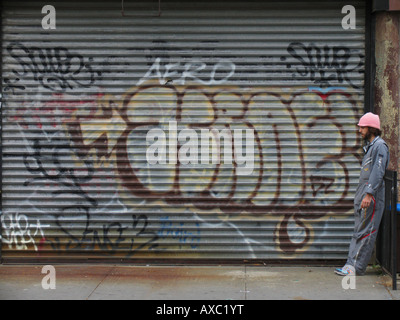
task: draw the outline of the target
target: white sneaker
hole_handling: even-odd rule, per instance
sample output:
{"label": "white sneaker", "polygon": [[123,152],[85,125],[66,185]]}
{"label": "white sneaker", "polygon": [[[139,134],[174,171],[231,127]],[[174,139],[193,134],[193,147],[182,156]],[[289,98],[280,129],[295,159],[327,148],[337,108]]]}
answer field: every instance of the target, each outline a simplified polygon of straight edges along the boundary
{"label": "white sneaker", "polygon": [[354,267],[349,265],[345,265],[344,267],[335,269],[335,271],[334,272],[339,275],[344,276],[351,275],[355,275],[355,271]]}

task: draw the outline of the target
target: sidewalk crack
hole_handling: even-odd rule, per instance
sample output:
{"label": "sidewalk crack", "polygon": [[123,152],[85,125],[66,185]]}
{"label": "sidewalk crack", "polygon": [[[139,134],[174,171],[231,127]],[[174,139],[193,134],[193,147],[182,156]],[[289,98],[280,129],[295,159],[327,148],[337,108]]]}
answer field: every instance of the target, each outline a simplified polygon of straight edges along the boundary
{"label": "sidewalk crack", "polygon": [[97,289],[104,281],[115,269],[116,268],[115,266],[111,268],[109,272],[108,271],[104,277],[92,291],[85,300],[89,300],[92,295]]}

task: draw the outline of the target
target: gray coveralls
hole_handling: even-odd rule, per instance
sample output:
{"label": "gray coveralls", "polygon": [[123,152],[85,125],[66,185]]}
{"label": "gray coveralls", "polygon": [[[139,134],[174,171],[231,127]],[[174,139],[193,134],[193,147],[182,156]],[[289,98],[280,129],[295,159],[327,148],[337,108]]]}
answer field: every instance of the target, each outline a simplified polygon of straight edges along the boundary
{"label": "gray coveralls", "polygon": [[[355,224],[354,231],[350,245],[348,259],[346,264],[354,267],[357,274],[364,274],[372,254],[377,234],[384,210],[385,200],[385,186],[383,177],[389,162],[389,152],[388,147],[384,140],[378,136],[369,145],[364,148],[365,153],[362,164],[359,182],[354,201]],[[361,203],[367,192],[373,196],[371,204],[367,209],[360,209]]]}

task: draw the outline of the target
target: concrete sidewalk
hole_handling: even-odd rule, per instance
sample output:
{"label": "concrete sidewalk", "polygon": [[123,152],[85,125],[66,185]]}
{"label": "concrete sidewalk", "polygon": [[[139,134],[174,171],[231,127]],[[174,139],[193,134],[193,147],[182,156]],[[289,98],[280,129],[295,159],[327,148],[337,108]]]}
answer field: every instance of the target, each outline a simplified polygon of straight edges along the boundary
{"label": "concrete sidewalk", "polygon": [[122,265],[99,265],[54,265],[56,275],[55,279],[56,289],[43,289],[42,282],[47,273],[42,273],[42,265],[0,265],[0,300],[31,300],[53,299],[60,300],[112,300],[116,299],[143,300],[310,300],[400,300],[400,292],[391,290],[391,279],[381,273],[379,269],[369,268],[365,276],[356,276],[355,289],[343,289],[342,284],[343,278],[333,273],[334,267],[287,267],[247,266],[165,266],[143,265],[138,266]]}

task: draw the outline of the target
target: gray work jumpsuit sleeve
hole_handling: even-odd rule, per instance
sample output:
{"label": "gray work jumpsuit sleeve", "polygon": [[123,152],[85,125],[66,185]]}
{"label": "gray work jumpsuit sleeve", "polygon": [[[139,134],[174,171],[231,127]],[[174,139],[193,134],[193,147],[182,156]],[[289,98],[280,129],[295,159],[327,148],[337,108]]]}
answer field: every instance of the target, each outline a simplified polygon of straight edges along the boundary
{"label": "gray work jumpsuit sleeve", "polygon": [[388,154],[388,146],[384,143],[380,143],[373,149],[372,158],[372,162],[373,166],[371,167],[371,171],[368,179],[368,183],[365,192],[370,194],[376,198],[378,192],[382,190],[382,183],[384,182],[383,178],[385,174],[385,171],[387,167],[389,159]]}
{"label": "gray work jumpsuit sleeve", "polygon": [[[372,254],[377,234],[384,210],[385,196],[385,186],[383,178],[389,162],[389,153],[388,148],[384,140],[379,137],[369,147],[363,159],[361,170],[359,183],[354,200],[354,211],[355,225],[352,239],[350,245],[348,259],[346,264],[353,266],[358,274],[364,273]],[[371,194],[373,198],[369,207],[365,210],[361,209],[361,203],[367,193]]]}

